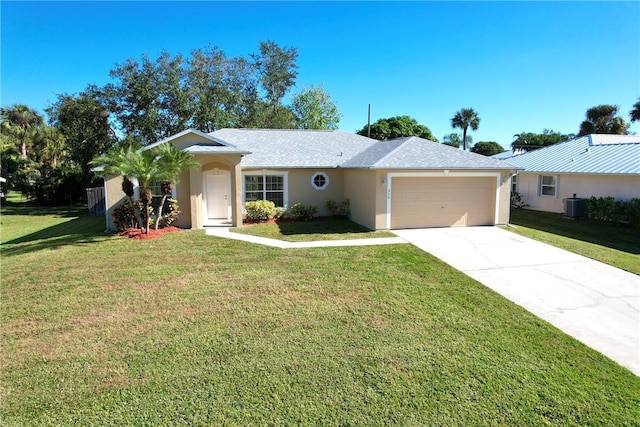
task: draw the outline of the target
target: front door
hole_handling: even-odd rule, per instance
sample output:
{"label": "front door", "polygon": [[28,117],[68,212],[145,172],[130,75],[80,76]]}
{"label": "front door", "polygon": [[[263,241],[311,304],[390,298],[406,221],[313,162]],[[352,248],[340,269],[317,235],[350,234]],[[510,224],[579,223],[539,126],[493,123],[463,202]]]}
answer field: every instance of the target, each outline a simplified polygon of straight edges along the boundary
{"label": "front door", "polygon": [[229,198],[229,173],[226,171],[212,171],[205,174],[205,192],[206,218],[210,220],[215,219],[229,219],[229,214],[230,203]]}

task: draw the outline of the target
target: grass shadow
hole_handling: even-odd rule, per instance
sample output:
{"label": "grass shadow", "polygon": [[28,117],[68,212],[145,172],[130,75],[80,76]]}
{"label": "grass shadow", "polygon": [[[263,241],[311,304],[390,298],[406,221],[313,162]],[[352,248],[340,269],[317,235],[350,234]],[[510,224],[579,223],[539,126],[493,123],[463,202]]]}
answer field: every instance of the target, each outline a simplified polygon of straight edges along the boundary
{"label": "grass shadow", "polygon": [[617,225],[607,224],[586,219],[577,220],[566,218],[561,214],[523,209],[515,209],[511,211],[510,224],[517,225],[554,234],[614,249],[636,255],[640,254],[640,230],[626,225]]}
{"label": "grass shadow", "polygon": [[330,219],[328,220],[314,220],[306,222],[292,221],[280,221],[276,222],[281,234],[286,236],[297,235],[322,234],[347,234],[370,233],[372,230],[346,219]]}
{"label": "grass shadow", "polygon": [[73,219],[57,224],[13,239],[2,243],[0,249],[2,256],[13,256],[46,249],[56,249],[63,246],[68,245],[88,244],[104,240],[105,235],[104,230],[104,216],[86,216],[76,217]]}

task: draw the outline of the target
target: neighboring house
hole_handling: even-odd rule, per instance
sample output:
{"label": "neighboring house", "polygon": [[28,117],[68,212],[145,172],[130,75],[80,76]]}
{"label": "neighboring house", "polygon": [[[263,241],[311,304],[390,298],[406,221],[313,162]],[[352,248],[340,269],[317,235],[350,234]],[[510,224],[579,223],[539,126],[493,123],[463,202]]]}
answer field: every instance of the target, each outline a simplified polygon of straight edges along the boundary
{"label": "neighboring house", "polygon": [[[339,202],[349,198],[352,220],[371,229],[387,229],[505,224],[509,221],[510,176],[519,169],[504,162],[464,151],[416,137],[379,141],[342,131],[223,129],[208,134],[189,129],[147,147],[170,143],[191,154],[199,166],[183,172],[173,192],[182,212],[176,226],[198,228],[223,224],[242,226],[242,207],[245,201],[267,199],[282,207],[289,207],[296,203],[317,205],[319,215],[328,215],[324,205],[326,199]],[[108,229],[114,229],[111,212],[124,198],[121,188],[122,177],[105,177]]]}
{"label": "neighboring house", "polygon": [[541,148],[508,158],[502,158],[508,163],[525,169],[512,178],[512,191],[517,191],[530,209],[560,213],[564,211],[563,199],[574,197],[582,198],[597,197],[613,197],[620,200],[627,200],[633,198],[640,198],[640,136],[632,135],[615,135],[593,134],[565,142]]}

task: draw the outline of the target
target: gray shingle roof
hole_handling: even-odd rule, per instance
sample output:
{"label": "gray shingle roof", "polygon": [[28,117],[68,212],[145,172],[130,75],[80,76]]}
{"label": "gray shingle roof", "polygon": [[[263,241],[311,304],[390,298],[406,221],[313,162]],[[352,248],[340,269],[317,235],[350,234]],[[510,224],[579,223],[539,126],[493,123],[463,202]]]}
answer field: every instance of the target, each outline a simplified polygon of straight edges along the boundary
{"label": "gray shingle roof", "polygon": [[379,169],[517,169],[516,167],[496,159],[473,153],[468,152],[446,145],[413,136],[387,141],[387,143],[395,143],[399,145],[372,164],[370,168]]}
{"label": "gray shingle roof", "polygon": [[336,168],[401,169],[516,169],[518,168],[501,161],[461,150],[416,137],[403,138],[385,141],[379,141],[342,131],[237,129],[223,129],[210,133],[211,137],[251,153],[242,159],[242,166],[246,168]]}
{"label": "gray shingle roof", "polygon": [[593,134],[531,151],[506,159],[509,163],[522,167],[528,172],[571,173],[617,174],[640,174],[640,136],[628,135],[599,135]]}

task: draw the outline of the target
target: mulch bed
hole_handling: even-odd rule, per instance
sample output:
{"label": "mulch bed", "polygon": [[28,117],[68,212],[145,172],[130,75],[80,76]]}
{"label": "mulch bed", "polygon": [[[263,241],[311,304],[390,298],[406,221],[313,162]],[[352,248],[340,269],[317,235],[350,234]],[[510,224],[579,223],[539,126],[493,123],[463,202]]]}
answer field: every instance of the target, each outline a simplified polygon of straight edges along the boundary
{"label": "mulch bed", "polygon": [[134,239],[145,240],[154,239],[159,237],[170,232],[182,231],[177,227],[171,226],[156,230],[152,228],[149,230],[149,234],[146,234],[145,231],[137,228],[130,228],[120,232],[118,232],[118,235],[123,236]]}

